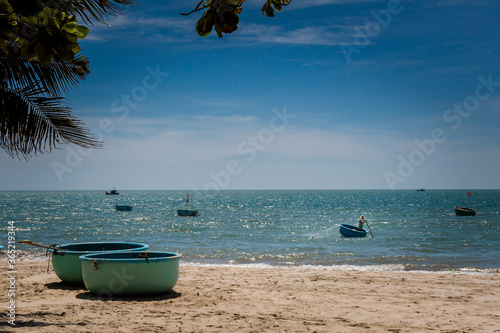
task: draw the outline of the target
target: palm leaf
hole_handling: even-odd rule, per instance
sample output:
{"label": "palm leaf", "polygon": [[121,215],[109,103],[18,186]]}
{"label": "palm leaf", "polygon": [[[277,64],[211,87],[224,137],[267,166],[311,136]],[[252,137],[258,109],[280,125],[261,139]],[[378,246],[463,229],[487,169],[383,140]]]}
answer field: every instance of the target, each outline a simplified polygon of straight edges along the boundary
{"label": "palm leaf", "polygon": [[88,66],[88,60],[84,55],[78,54],[72,62],[53,62],[48,66],[43,66],[37,61],[30,61],[17,55],[15,52],[10,52],[8,56],[0,50],[0,83],[2,86],[17,87],[24,87],[34,83],[38,84],[40,88],[42,88],[47,91],[53,96],[58,96],[76,87],[80,81],[84,79],[90,72]]}
{"label": "palm leaf", "polygon": [[[18,55],[15,49],[16,45],[6,40],[0,53],[0,146],[12,156],[18,156],[28,157],[51,150],[61,144],[72,143],[84,148],[102,148],[102,143],[94,139],[84,124],[73,115],[70,108],[63,105],[64,99],[60,96],[78,85],[89,73],[87,58],[81,54],[76,56],[72,61],[53,61],[47,66],[43,66],[37,61],[31,61]],[[24,0],[22,1],[11,1],[14,11],[18,17],[36,16],[46,6],[79,16],[89,25],[96,21],[102,22],[106,14],[115,15],[120,13],[127,7],[135,3],[131,0]]]}
{"label": "palm leaf", "polygon": [[77,15],[83,19],[85,23],[92,24],[93,20],[100,22],[102,22],[106,14],[112,15],[116,15],[122,12],[127,6],[131,6],[135,4],[132,0],[62,0],[56,5],[63,10]]}
{"label": "palm leaf", "polygon": [[68,13],[79,16],[87,23],[92,24],[93,20],[102,22],[106,14],[114,15],[118,14],[125,9],[125,7],[134,5],[135,3],[131,0],[47,0],[43,1],[37,0],[16,0],[14,1],[10,1],[15,13],[22,16],[31,16],[41,12],[44,7],[48,6],[52,8],[57,8]]}
{"label": "palm leaf", "polygon": [[12,156],[22,156],[26,158],[38,153],[49,152],[60,144],[72,143],[85,148],[102,148],[102,143],[94,139],[89,131],[84,127],[82,122],[75,118],[70,109],[62,104],[63,97],[45,97],[48,93],[34,84],[21,89],[13,89],[0,87],[0,97],[3,102],[0,106],[0,146]]}

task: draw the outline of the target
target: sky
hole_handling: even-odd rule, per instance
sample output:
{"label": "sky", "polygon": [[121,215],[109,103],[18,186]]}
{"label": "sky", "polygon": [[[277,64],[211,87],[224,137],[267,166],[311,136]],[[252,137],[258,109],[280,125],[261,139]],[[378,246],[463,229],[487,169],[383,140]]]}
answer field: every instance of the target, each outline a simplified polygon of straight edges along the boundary
{"label": "sky", "polygon": [[195,23],[202,13],[180,16],[194,8],[194,2],[173,0],[167,2],[144,0],[115,17],[107,17],[107,25],[95,25],[80,46],[90,61],[91,75],[65,97],[74,113],[105,144],[103,149],[85,150],[73,145],[63,145],[49,153],[39,154],[29,161],[14,159],[0,150],[0,190],[139,190],[316,189],[500,189],[500,135],[498,130],[500,122],[500,1],[436,0],[432,1],[388,0],[295,0],[273,18],[263,17],[259,11],[265,0],[249,0],[243,4],[238,30],[219,39],[214,32],[204,39],[196,34]]}

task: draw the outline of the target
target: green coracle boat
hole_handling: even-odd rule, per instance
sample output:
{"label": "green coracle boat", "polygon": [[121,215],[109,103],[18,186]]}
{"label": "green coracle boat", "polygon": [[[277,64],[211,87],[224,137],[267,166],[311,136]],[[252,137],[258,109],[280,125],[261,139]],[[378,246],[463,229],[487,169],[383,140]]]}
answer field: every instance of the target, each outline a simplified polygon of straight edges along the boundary
{"label": "green coracle boat", "polygon": [[70,284],[83,284],[81,264],[79,257],[86,254],[94,254],[104,252],[115,252],[140,251],[145,251],[150,247],[145,244],[126,242],[91,242],[87,243],[77,243],[58,245],[47,250],[52,254],[52,261],[54,270],[57,276],[64,282]]}
{"label": "green coracle boat", "polygon": [[115,252],[84,255],[80,257],[81,263],[83,280],[86,288],[101,297],[124,296],[138,296],[165,293],[173,289],[178,280],[179,270],[179,262],[181,255],[176,253],[147,251],[142,253],[133,251],[135,252]]}

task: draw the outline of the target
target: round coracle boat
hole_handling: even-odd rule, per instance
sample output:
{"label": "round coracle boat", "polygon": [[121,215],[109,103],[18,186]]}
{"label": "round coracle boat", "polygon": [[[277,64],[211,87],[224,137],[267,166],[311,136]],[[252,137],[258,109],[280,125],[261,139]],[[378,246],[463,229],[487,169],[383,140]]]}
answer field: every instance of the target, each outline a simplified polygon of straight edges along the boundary
{"label": "round coracle boat", "polygon": [[63,282],[71,284],[83,284],[81,265],[79,257],[86,254],[93,254],[105,252],[116,252],[139,251],[145,251],[150,247],[145,244],[129,242],[89,242],[87,243],[75,243],[58,245],[48,250],[52,255],[52,261],[54,270],[56,274]]}
{"label": "round coracle boat", "polygon": [[96,254],[84,255],[80,257],[82,269],[82,276],[86,288],[100,296],[108,297],[115,296],[136,296],[156,294],[161,294],[172,290],[178,280],[179,270],[179,262],[181,255],[177,253],[148,251],[144,252],[137,252],[115,252]]}

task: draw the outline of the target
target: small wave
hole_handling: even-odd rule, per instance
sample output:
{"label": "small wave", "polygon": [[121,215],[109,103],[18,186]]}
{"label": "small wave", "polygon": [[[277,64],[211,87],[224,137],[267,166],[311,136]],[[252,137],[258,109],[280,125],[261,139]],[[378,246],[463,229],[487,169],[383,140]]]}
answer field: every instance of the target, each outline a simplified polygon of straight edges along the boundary
{"label": "small wave", "polygon": [[[293,262],[288,262],[277,265],[256,262],[250,263],[236,263],[232,262],[228,263],[213,263],[182,260],[180,264],[185,266],[206,267],[224,267],[247,268],[285,269],[308,270],[337,271],[368,272],[386,272],[409,273],[436,274],[482,275],[489,275],[500,276],[500,269],[497,268],[483,269],[472,267],[453,268],[447,267],[420,267],[410,264],[393,264],[371,265],[308,265],[310,264],[297,265]],[[37,262],[46,261],[50,258],[45,251],[26,251],[16,250],[16,261],[33,261]],[[0,260],[7,260],[7,254],[4,248],[1,253]]]}
{"label": "small wave", "polygon": [[[26,251],[16,250],[15,253],[15,260],[18,261],[43,261],[48,260],[48,256],[46,252],[44,250],[43,252],[37,251],[36,252],[32,251]],[[6,249],[3,249],[0,256],[1,260],[5,260],[9,259],[7,255]]]}
{"label": "small wave", "polygon": [[293,265],[293,262],[288,265],[273,265],[262,263],[232,264],[234,263],[227,264],[219,263],[217,264],[190,262],[181,262],[181,266],[208,267],[214,267],[253,268],[277,269],[292,270],[310,270],[333,271],[369,272],[384,272],[407,273],[436,274],[451,274],[474,275],[491,275],[500,276],[500,269],[489,269],[467,268],[436,270],[431,271],[427,270],[408,269],[409,265],[398,264],[380,265],[356,266],[358,265],[334,265],[330,266],[314,265]]}

